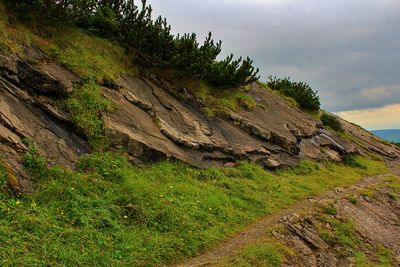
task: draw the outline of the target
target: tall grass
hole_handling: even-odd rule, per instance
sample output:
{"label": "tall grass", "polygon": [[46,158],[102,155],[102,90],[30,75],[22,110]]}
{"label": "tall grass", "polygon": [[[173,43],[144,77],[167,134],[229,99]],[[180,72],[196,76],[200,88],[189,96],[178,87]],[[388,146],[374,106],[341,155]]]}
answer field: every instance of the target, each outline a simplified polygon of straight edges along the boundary
{"label": "tall grass", "polygon": [[215,244],[258,218],[275,212],[311,195],[316,195],[338,186],[354,183],[364,175],[370,175],[386,171],[385,163],[356,158],[368,168],[362,169],[330,163],[325,165],[303,161],[298,167],[273,173],[266,171],[258,166],[244,162],[237,168],[212,168],[205,170],[194,169],[184,164],[166,161],[142,168],[131,166],[123,155],[112,153],[101,153],[82,157],[74,173],[51,165],[33,152],[24,156],[24,161],[39,186],[35,195],[17,198],[11,197],[0,201],[0,265],[25,265],[110,266],[139,266],[160,265],[177,261],[190,257]]}

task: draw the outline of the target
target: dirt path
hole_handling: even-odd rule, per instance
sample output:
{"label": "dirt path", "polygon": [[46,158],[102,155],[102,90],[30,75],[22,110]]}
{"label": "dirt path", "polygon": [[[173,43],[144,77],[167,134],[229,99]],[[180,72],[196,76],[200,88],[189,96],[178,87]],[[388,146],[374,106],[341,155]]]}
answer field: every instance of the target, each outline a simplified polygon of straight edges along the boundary
{"label": "dirt path", "polygon": [[257,241],[265,237],[268,228],[274,225],[284,218],[293,214],[312,207],[315,202],[327,199],[338,199],[344,197],[350,193],[355,192],[363,188],[375,185],[383,178],[395,174],[400,176],[400,160],[388,162],[388,166],[392,169],[390,173],[375,176],[367,177],[361,180],[357,183],[347,188],[336,188],[336,189],[318,197],[301,201],[286,209],[269,216],[247,227],[242,231],[213,249],[188,261],[187,262],[177,266],[187,267],[198,266],[214,266],[224,259],[232,256],[248,245]]}

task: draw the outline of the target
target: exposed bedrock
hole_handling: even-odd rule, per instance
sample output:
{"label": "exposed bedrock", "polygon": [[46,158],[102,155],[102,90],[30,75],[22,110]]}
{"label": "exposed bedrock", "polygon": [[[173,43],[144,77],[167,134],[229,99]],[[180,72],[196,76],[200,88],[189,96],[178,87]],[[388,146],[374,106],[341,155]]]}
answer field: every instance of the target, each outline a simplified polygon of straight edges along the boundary
{"label": "exposed bedrock", "polygon": [[[249,93],[257,102],[257,107],[251,110],[242,110],[232,113],[226,118],[215,118],[208,120],[192,105],[176,98],[171,93],[171,86],[161,80],[154,77],[150,79],[123,75],[120,79],[118,89],[103,88],[104,95],[118,106],[115,111],[104,115],[105,133],[112,147],[124,147],[134,160],[140,161],[164,158],[174,158],[198,167],[228,164],[241,160],[249,160],[269,168],[294,165],[301,159],[326,160],[340,160],[344,154],[375,152],[387,157],[398,157],[400,153],[396,147],[384,144],[365,130],[345,122],[345,129],[355,136],[353,141],[347,141],[324,129],[318,120],[296,108],[290,106],[279,96],[255,83],[251,85]],[[30,49],[27,54],[29,60],[8,55],[0,54],[0,154],[14,172],[20,184],[18,190],[30,190],[27,177],[20,164],[20,155],[27,149],[22,140],[29,139],[36,144],[41,154],[55,163],[68,167],[73,167],[79,155],[90,151],[85,139],[76,134],[68,114],[58,106],[58,102],[69,94],[82,83],[78,77],[59,64],[47,59],[40,52]]]}

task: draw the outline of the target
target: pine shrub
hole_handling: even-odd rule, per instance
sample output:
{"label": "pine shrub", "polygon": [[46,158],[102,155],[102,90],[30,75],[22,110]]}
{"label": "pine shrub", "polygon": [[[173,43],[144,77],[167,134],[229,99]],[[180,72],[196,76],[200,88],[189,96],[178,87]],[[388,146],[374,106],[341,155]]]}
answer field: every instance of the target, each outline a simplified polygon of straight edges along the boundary
{"label": "pine shrub", "polygon": [[221,41],[214,41],[210,32],[202,46],[198,43],[196,33],[172,36],[171,28],[166,19],[160,16],[156,19],[152,18],[152,7],[148,5],[146,0],[142,0],[140,7],[136,5],[134,0],[22,0],[18,1],[10,0],[1,0],[6,2],[13,13],[21,15],[24,21],[49,25],[76,25],[94,34],[119,42],[129,50],[137,52],[136,60],[140,60],[140,63],[151,67],[166,68],[175,68],[179,74],[185,76],[204,79],[211,83],[220,87],[239,87],[260,79],[257,75],[258,71],[253,66],[253,61],[249,58],[242,60],[242,56],[234,61],[233,54],[222,61],[215,60],[221,51]]}
{"label": "pine shrub", "polygon": [[267,85],[272,89],[278,91],[284,95],[290,97],[294,98],[300,106],[302,108],[309,111],[316,112],[320,110],[320,100],[318,95],[318,91],[313,91],[311,87],[307,83],[303,82],[291,82],[290,77],[286,78],[280,79],[270,76],[268,82],[267,80]]}

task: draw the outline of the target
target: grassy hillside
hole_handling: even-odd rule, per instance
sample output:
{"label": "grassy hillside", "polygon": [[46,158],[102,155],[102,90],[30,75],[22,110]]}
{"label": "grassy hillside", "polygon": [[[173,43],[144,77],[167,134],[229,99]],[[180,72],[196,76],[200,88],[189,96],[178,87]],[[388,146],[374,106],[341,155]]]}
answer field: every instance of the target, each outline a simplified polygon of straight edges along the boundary
{"label": "grassy hillside", "polygon": [[[327,191],[339,186],[351,185],[362,177],[387,171],[384,162],[356,157],[346,164],[302,162],[297,167],[271,172],[267,171],[256,165],[245,162],[234,168],[212,168],[205,170],[194,169],[182,163],[167,161],[141,167],[131,165],[123,152],[100,152],[81,157],[74,171],[66,170],[39,156],[33,143],[26,141],[31,150],[22,157],[24,165],[37,187],[35,194],[18,196],[9,192],[6,181],[12,179],[0,156],[0,266],[33,266],[38,265],[61,266],[148,266],[172,263],[194,255],[212,246],[257,219],[285,208],[298,201]],[[101,84],[112,88],[121,74],[138,75],[139,71],[145,74],[148,69],[136,67],[125,49],[109,40],[97,37],[75,27],[56,28],[48,35],[39,34],[28,25],[8,23],[3,9],[0,4],[0,51],[25,57],[24,48],[31,46],[37,47],[51,59],[59,62],[80,77],[83,82],[67,99],[59,99],[59,106],[69,112],[77,129],[86,136],[92,147],[99,151],[104,140],[102,114],[116,108],[102,95]],[[217,113],[255,106],[255,102],[247,93],[245,87],[224,91],[196,79],[187,81],[182,80],[197,98],[204,102],[203,113],[211,117]]]}
{"label": "grassy hillside", "polygon": [[[386,172],[384,162],[355,158],[358,168],[340,164],[303,162],[298,167],[271,173],[255,165],[243,162],[236,168],[212,168],[205,170],[194,169],[182,163],[162,162],[141,168],[130,165],[122,154],[110,153],[93,154],[81,158],[76,172],[64,170],[37,156],[35,149],[31,144],[31,152],[26,154],[23,159],[25,165],[38,185],[37,192],[30,196],[17,197],[3,192],[0,199],[0,265],[31,266],[35,265],[68,266],[84,265],[99,266],[146,266],[170,263],[192,256],[215,244],[258,218],[275,212],[311,195],[317,195],[335,187],[352,184],[363,176]],[[2,172],[1,178],[8,176]]]}

